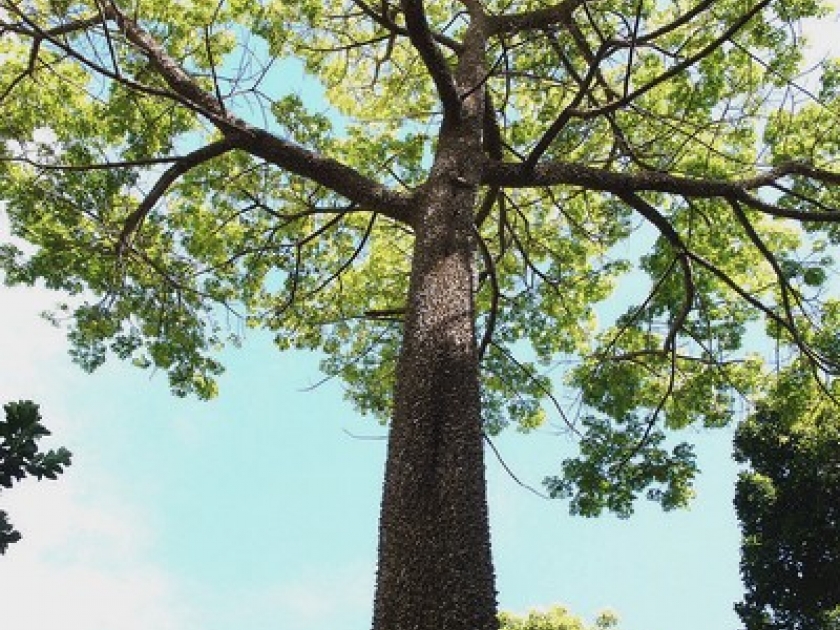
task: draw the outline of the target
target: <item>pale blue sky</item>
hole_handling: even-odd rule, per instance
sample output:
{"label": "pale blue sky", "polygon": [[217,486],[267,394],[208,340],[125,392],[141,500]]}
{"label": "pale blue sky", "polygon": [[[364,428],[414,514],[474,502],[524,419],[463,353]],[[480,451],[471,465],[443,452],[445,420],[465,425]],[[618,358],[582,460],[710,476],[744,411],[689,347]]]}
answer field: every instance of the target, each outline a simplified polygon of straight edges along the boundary
{"label": "pale blue sky", "polygon": [[[347,435],[382,436],[385,431],[373,421],[360,418],[343,402],[338,382],[308,393],[301,390],[318,379],[315,356],[302,353],[280,355],[263,335],[251,334],[243,349],[226,353],[220,398],[210,403],[172,398],[165,379],[114,361],[90,377],[69,362],[62,333],[37,317],[56,298],[40,290],[2,288],[0,298],[0,400],[31,398],[40,403],[48,426],[54,430],[53,445],[66,445],[74,452],[74,464],[59,481],[25,484],[2,494],[3,504],[26,538],[0,560],[0,589],[4,622],[31,630],[198,630],[359,630],[369,627],[374,573],[379,495],[385,451],[384,440],[354,438]],[[571,518],[563,502],[545,501],[518,487],[488,453],[492,528],[501,608],[517,611],[561,602],[589,619],[606,607],[620,613],[624,630],[734,630],[737,625],[730,606],[740,595],[737,530],[730,504],[735,470],[729,459],[729,438],[723,432],[702,437],[700,494],[691,511],[667,514],[645,505],[632,520]],[[553,471],[569,445],[564,439],[544,432],[526,436],[512,432],[497,443],[519,478],[535,485]]]}
{"label": "pale blue sky", "polygon": [[[0,402],[30,398],[41,404],[46,423],[55,433],[48,445],[65,445],[74,452],[74,465],[56,482],[26,483],[0,495],[0,500],[25,538],[0,559],[0,613],[4,627],[36,630],[362,630],[369,627],[375,565],[378,506],[385,452],[382,439],[356,439],[347,434],[383,437],[385,429],[356,415],[342,400],[340,384],[334,381],[312,392],[301,391],[319,379],[316,356],[300,353],[280,355],[264,335],[250,333],[244,348],[224,354],[227,370],[218,400],[208,403],[172,398],[163,375],[154,376],[114,361],[90,377],[69,362],[64,335],[37,316],[61,298],[36,289],[0,287]],[[599,610],[610,608],[620,614],[622,630],[734,630],[739,627],[731,605],[742,595],[738,571],[738,532],[731,504],[735,474],[728,433],[720,431],[686,436],[700,443],[698,497],[690,510],[667,514],[643,504],[631,520],[571,518],[563,502],[542,500],[515,484],[488,452],[489,493],[500,608],[515,611],[560,603],[591,620]],[[543,476],[554,473],[570,445],[564,439],[542,431],[525,437],[512,431],[497,442],[509,465],[523,481],[536,485]],[[836,39],[836,21],[814,32],[813,40],[824,50]],[[0,221],[0,241],[8,228]]]}

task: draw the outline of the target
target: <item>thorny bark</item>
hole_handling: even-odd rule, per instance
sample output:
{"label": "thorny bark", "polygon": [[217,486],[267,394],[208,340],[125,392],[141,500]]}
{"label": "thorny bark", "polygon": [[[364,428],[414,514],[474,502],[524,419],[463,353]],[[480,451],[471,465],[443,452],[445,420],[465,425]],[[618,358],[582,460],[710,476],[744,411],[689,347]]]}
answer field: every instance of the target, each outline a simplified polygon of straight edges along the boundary
{"label": "thorny bark", "polygon": [[[481,150],[484,104],[482,81],[485,36],[482,19],[473,19],[456,74],[439,76],[441,99],[448,102],[437,154],[429,180],[416,197],[415,246],[402,349],[398,365],[394,415],[389,440],[380,526],[379,564],[373,630],[491,630],[497,627],[495,591],[484,473],[483,440],[479,391],[479,358],[475,332],[474,277],[475,244],[473,215],[482,168]],[[436,63],[436,55],[429,53],[430,64]],[[451,101],[453,88],[459,93]]]}
{"label": "thorny bark", "polygon": [[[482,429],[479,401],[478,360],[474,326],[472,208],[475,192],[445,179],[428,187],[418,202],[419,215],[402,350],[398,367],[393,420],[390,432],[380,528],[379,567],[373,626],[375,630],[488,630],[495,627],[495,594],[485,493]],[[457,146],[438,159],[442,162],[458,159]]]}

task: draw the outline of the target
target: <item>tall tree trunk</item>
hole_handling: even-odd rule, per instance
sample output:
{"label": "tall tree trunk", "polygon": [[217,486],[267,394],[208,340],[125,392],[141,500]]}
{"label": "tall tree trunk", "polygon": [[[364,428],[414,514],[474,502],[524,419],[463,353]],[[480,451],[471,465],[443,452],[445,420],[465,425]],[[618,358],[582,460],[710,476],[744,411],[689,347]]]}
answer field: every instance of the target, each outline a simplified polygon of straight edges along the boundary
{"label": "tall tree trunk", "polygon": [[490,630],[496,627],[494,578],[491,559],[485,483],[472,286],[472,238],[458,215],[470,218],[469,206],[457,213],[439,199],[427,202],[424,219],[418,226],[405,335],[398,368],[394,415],[390,433],[380,526],[379,568],[373,630]]}
{"label": "tall tree trunk", "polygon": [[479,384],[479,361],[475,332],[474,275],[475,245],[474,210],[484,162],[482,146],[486,39],[484,14],[479,5],[469,5],[472,18],[454,76],[455,101],[448,90],[440,91],[446,106],[434,163],[427,182],[416,194],[415,242],[402,349],[398,365],[380,524],[379,562],[373,624],[373,630],[493,630],[497,629],[495,581],[490,546]]}
{"label": "tall tree trunk", "polygon": [[394,416],[390,432],[380,527],[379,565],[373,630],[492,630],[496,628],[496,599],[486,499],[483,439],[479,393],[479,369],[475,334],[473,277],[475,244],[472,221],[477,190],[469,183],[477,181],[480,132],[474,121],[443,131],[437,157],[429,182],[418,196],[419,213],[402,351],[398,366]]}

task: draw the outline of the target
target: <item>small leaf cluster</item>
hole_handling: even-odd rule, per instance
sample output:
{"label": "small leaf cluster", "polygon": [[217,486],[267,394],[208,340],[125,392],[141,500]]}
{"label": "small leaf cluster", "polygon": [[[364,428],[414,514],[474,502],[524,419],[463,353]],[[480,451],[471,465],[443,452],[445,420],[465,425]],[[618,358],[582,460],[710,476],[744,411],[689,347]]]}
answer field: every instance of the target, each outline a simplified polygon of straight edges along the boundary
{"label": "small leaf cluster", "polygon": [[545,479],[544,484],[553,498],[571,498],[570,509],[573,514],[591,517],[598,516],[607,509],[624,519],[632,515],[635,501],[640,493],[647,489],[646,498],[660,503],[665,510],[685,507],[693,496],[692,482],[698,470],[692,446],[686,443],[679,443],[669,451],[665,443],[665,434],[652,422],[630,415],[618,424],[601,417],[589,416],[582,421],[585,431],[580,443],[580,457],[567,459],[562,463],[562,475]]}
{"label": "small leaf cluster", "polygon": [[[8,489],[28,475],[39,480],[44,478],[55,480],[71,462],[71,453],[65,447],[40,453],[37,443],[41,438],[51,434],[42,424],[38,405],[30,401],[21,401],[4,404],[5,420],[0,420],[0,487]],[[9,522],[5,511],[0,510],[0,554],[5,553],[9,545],[20,540],[21,536]]]}
{"label": "small leaf cluster", "polygon": [[580,618],[574,615],[564,607],[555,605],[545,610],[533,610],[524,615],[517,615],[505,612],[499,613],[500,630],[608,630],[618,627],[618,618],[613,612],[606,611],[599,614],[593,625],[589,626]]}

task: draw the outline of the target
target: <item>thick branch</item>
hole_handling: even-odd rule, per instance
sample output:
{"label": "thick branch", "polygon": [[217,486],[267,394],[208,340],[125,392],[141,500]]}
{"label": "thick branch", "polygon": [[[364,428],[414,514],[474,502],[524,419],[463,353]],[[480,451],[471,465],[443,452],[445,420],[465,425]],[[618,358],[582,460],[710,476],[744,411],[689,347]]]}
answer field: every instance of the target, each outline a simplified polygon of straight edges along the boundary
{"label": "thick branch", "polygon": [[402,223],[413,225],[412,205],[409,197],[386,187],[368,178],[349,166],[278,137],[264,130],[248,126],[243,123],[244,129],[230,132],[229,137],[233,138],[237,147],[272,164],[315,182],[349,199],[362,207],[376,212]]}
{"label": "thick branch", "polygon": [[[694,198],[735,197],[768,213],[783,215],[784,210],[768,204],[761,204],[747,193],[773,184],[789,176],[803,176],[822,183],[840,184],[840,174],[811,166],[802,162],[788,162],[753,177],[729,180],[685,177],[656,171],[647,171],[636,173],[620,173],[562,161],[547,162],[536,166],[532,171],[520,163],[505,163],[489,161],[485,169],[482,184],[497,185],[506,188],[523,188],[562,185],[576,186],[620,195],[635,192],[649,191],[676,194]],[[812,215],[820,220],[840,221],[840,213],[821,212],[817,213],[804,213],[793,217],[803,219]]]}
{"label": "thick branch", "polygon": [[65,41],[66,36],[101,24],[107,19],[111,19],[112,13],[104,12],[100,15],[67,23],[51,29],[44,29],[34,22],[32,18],[16,9],[22,22],[11,29],[16,33],[31,38],[32,42],[30,51],[28,69],[21,74],[6,88],[0,100],[4,99],[21,80],[33,73],[42,43],[47,42],[78,62],[83,66],[111,80],[122,83],[134,92],[171,99],[191,109],[195,109],[194,105],[180,98],[177,94],[164,89],[142,84],[127,77],[121,76],[117,70],[107,68],[97,61],[91,59]]}
{"label": "thick branch", "polygon": [[264,130],[253,127],[243,120],[225,111],[215,96],[203,90],[193,78],[147,33],[137,24],[114,8],[111,12],[128,39],[145,53],[171,89],[181,97],[195,104],[197,109],[219,128],[238,148],[298,175],[309,179],[346,197],[352,201],[401,222],[410,223],[407,198],[368,178],[347,165],[280,138]]}
{"label": "thick branch", "polygon": [[189,154],[178,160],[175,164],[165,171],[135,211],[126,219],[117,244],[117,254],[121,255],[130,245],[131,238],[140,228],[146,217],[166,192],[179,178],[190,170],[233,149],[233,145],[227,138],[208,145]]}
{"label": "thick branch", "polygon": [[403,0],[402,5],[410,40],[419,53],[435,84],[443,107],[445,117],[451,120],[458,120],[461,115],[461,102],[453,76],[448,64],[437,45],[427,20],[422,0]]}
{"label": "thick branch", "polygon": [[228,115],[218,100],[199,86],[195,81],[175,60],[171,58],[159,42],[143,29],[133,20],[129,18],[116,7],[112,1],[102,14],[114,20],[129,41],[143,51],[164,80],[174,92],[196,106],[198,110],[222,130],[230,126],[235,126],[236,119]]}
{"label": "thick branch", "polygon": [[530,30],[541,30],[550,29],[559,25],[568,27],[571,23],[573,12],[587,0],[564,0],[559,3],[548,7],[520,13],[488,16],[488,33],[492,35],[509,34]]}

